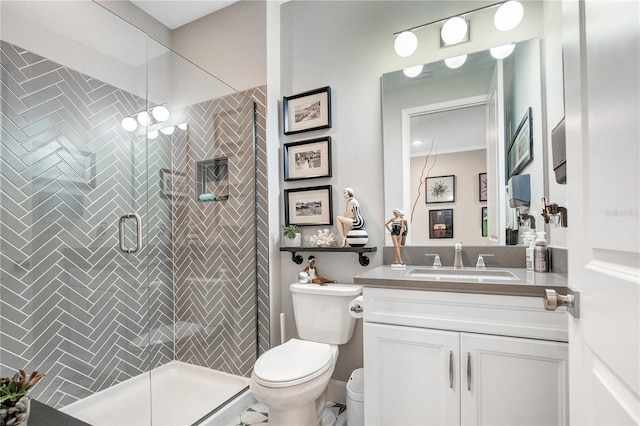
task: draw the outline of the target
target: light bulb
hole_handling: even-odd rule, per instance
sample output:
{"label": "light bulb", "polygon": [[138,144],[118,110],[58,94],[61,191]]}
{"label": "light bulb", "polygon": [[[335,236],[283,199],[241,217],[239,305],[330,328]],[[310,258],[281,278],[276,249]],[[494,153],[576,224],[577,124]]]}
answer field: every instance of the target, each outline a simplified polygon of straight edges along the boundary
{"label": "light bulb", "polygon": [[180,128],[182,130],[187,130],[187,123],[180,123],[182,124],[178,124],[178,128]]}
{"label": "light bulb", "polygon": [[158,122],[162,122],[167,120],[170,116],[170,112],[169,111],[165,106],[159,105],[160,106],[155,106],[152,110],[152,115]]}
{"label": "light bulb", "polygon": [[170,135],[174,132],[175,128],[174,126],[170,126],[162,129],[160,129],[160,133],[161,132],[166,135]]}
{"label": "light bulb", "polygon": [[448,58],[444,60],[446,65],[451,69],[456,69],[460,67],[466,62],[467,57],[466,53],[465,55],[455,56],[457,57]]}
{"label": "light bulb", "polygon": [[510,44],[492,48],[490,50],[491,55],[496,59],[503,59],[507,57],[514,51],[515,47],[515,42]]}
{"label": "light bulb", "polygon": [[148,125],[150,120],[149,117],[148,113],[146,111],[142,111],[144,112],[140,112],[137,116],[137,120],[139,124],[143,126],[147,126]]}
{"label": "light bulb", "polygon": [[409,31],[404,31],[396,37],[394,44],[395,51],[399,56],[403,57],[407,57],[413,54],[417,47],[417,38],[413,32]]}
{"label": "light bulb", "polygon": [[155,131],[155,130],[148,133],[148,138],[151,139],[156,139],[159,135],[158,131]]}
{"label": "light bulb", "polygon": [[131,117],[126,117],[122,120],[121,124],[124,130],[131,132],[137,129],[137,124],[135,120]]}
{"label": "light bulb", "polygon": [[416,145],[420,145],[424,142],[421,140],[414,140],[412,143],[412,144],[418,146]]}
{"label": "light bulb", "polygon": [[408,77],[413,78],[421,74],[423,69],[423,65],[418,65],[416,66],[415,66],[403,69],[403,73]]}
{"label": "light bulb", "polygon": [[453,45],[458,43],[462,41],[465,37],[467,33],[468,27],[467,22],[463,18],[459,17],[452,17],[446,21],[442,28],[441,33],[441,37],[444,42],[448,45]]}
{"label": "light bulb", "polygon": [[522,21],[524,14],[524,9],[521,3],[514,0],[510,0],[500,6],[494,16],[494,24],[497,29],[501,31],[509,31],[515,28]]}

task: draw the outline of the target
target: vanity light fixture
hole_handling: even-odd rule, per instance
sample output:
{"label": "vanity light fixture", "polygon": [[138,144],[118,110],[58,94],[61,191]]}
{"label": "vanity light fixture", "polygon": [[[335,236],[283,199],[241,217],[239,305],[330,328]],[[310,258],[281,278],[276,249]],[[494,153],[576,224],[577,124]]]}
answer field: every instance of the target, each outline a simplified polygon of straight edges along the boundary
{"label": "vanity light fixture", "polygon": [[500,31],[510,31],[519,25],[523,18],[524,14],[524,8],[520,2],[514,0],[510,0],[500,6],[494,16],[494,26]]}
{"label": "vanity light fixture", "polygon": [[457,44],[465,40],[465,37],[468,41],[468,30],[469,26],[466,20],[458,16],[456,16],[446,20],[441,30],[441,38],[444,43],[444,46],[449,46]]}
{"label": "vanity light fixture", "polygon": [[444,61],[448,68],[452,69],[456,69],[459,68],[466,62],[467,56],[466,54],[454,57],[445,59]]}
{"label": "vanity light fixture", "polygon": [[503,59],[507,57],[514,51],[515,47],[515,43],[511,43],[511,44],[495,47],[490,49],[490,54],[496,59]]}
{"label": "vanity light fixture", "polygon": [[135,119],[131,117],[126,117],[122,120],[121,125],[123,129],[130,132],[135,131],[138,125]]}
{"label": "vanity light fixture", "polygon": [[394,45],[395,52],[402,57],[409,57],[414,53],[417,48],[417,38],[412,31],[402,31],[396,38]]}
{"label": "vanity light fixture", "polygon": [[492,4],[468,11],[461,14],[452,16],[427,23],[394,33],[393,36],[395,37],[394,48],[397,54],[402,57],[407,57],[412,55],[416,51],[418,42],[415,31],[434,25],[442,25],[440,32],[440,43],[441,47],[446,47],[458,44],[469,40],[470,36],[469,28],[470,22],[470,17],[476,12],[492,8],[497,8],[494,18],[494,24],[497,30],[502,31],[508,31],[513,29],[520,24],[524,16],[524,8],[522,4],[515,0],[509,0]]}
{"label": "vanity light fixture", "polygon": [[138,124],[142,126],[151,126],[166,121],[170,118],[171,114],[168,108],[164,105],[157,105],[145,110],[141,111],[124,118],[121,122],[123,129],[129,132],[133,132],[138,128]]}
{"label": "vanity light fixture", "polygon": [[166,135],[170,135],[175,132],[175,128],[174,126],[170,126],[165,128],[160,129],[160,132]]}
{"label": "vanity light fixture", "polygon": [[416,77],[421,74],[423,69],[423,65],[419,65],[415,66],[403,69],[403,72],[407,77],[412,78]]}

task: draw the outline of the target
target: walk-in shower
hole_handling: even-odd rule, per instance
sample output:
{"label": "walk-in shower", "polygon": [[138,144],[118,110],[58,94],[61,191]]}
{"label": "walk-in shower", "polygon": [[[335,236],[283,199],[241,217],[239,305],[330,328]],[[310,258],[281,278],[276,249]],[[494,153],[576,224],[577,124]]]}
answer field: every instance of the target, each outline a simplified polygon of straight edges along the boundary
{"label": "walk-in shower", "polygon": [[[39,401],[97,424],[193,424],[242,391],[257,355],[267,347],[268,313],[259,310],[269,305],[264,251],[266,234],[264,152],[264,113],[264,87],[239,93],[94,2],[1,1],[1,43],[0,260],[0,375],[12,375],[16,369],[39,370],[47,375],[31,394]],[[167,408],[180,399],[165,399],[170,393],[211,395],[203,407],[184,409],[179,419],[167,418]],[[128,420],[115,420],[99,413],[102,409],[127,413]],[[143,410],[130,414],[131,404]],[[132,392],[143,400],[132,401]],[[225,394],[212,394],[225,387]]]}

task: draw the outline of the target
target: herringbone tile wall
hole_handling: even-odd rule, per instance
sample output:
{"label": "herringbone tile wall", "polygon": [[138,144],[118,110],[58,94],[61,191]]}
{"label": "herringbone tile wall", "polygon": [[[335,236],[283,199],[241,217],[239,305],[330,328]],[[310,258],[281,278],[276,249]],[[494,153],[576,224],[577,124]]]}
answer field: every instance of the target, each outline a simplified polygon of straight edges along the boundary
{"label": "herringbone tile wall", "polygon": [[[253,101],[239,95],[188,107],[189,130],[147,142],[121,129],[121,118],[145,107],[145,100],[7,43],[2,42],[0,188],[0,367],[4,376],[19,368],[44,370],[48,377],[34,390],[36,399],[60,407],[176,358],[237,374],[247,374],[259,350],[268,348],[268,289],[266,240],[266,186],[264,120],[264,87],[246,93]],[[195,160],[222,153],[229,156],[230,200],[204,204],[167,197],[160,186],[160,169],[189,170]],[[117,224],[120,214],[137,211],[143,215],[145,247],[138,255],[125,255],[118,250]],[[254,100],[257,106],[257,134],[253,132]],[[267,333],[256,341],[256,331]]]}

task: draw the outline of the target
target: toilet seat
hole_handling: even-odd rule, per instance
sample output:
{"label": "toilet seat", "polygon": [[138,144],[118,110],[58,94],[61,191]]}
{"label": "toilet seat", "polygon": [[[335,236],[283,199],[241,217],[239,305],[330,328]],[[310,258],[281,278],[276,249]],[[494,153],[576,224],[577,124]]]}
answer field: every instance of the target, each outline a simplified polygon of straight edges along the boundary
{"label": "toilet seat", "polygon": [[321,375],[332,366],[333,358],[331,348],[329,344],[292,339],[285,343],[269,350],[259,357],[254,366],[254,380],[262,386],[271,387],[287,387],[303,383]]}

